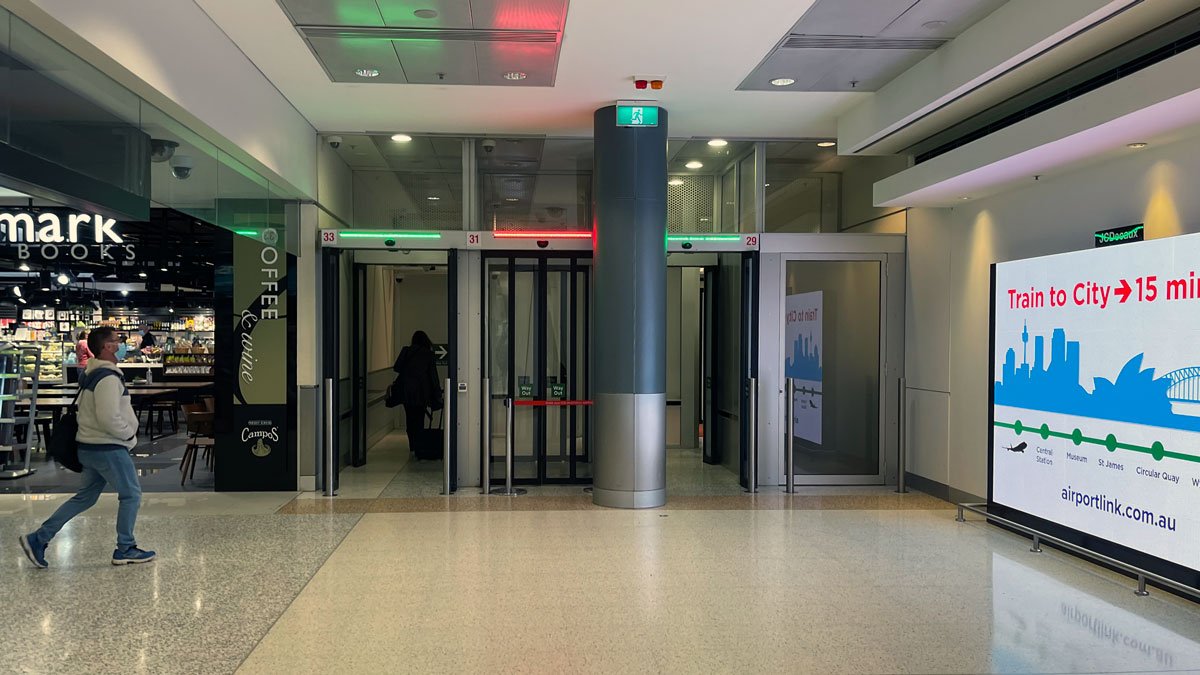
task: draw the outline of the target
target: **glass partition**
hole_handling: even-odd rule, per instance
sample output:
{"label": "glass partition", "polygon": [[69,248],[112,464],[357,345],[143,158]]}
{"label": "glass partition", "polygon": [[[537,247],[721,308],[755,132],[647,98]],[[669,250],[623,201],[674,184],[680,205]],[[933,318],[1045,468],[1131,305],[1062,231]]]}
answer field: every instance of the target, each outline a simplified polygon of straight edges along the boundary
{"label": "glass partition", "polygon": [[464,197],[463,190],[463,139],[458,137],[398,135],[393,136],[383,135],[345,135],[337,152],[353,171],[354,226],[365,228],[426,230],[463,230]]}
{"label": "glass partition", "polygon": [[591,230],[593,139],[509,138],[504,139],[480,139],[476,141],[476,159],[479,169],[479,192],[480,228],[486,230]]}

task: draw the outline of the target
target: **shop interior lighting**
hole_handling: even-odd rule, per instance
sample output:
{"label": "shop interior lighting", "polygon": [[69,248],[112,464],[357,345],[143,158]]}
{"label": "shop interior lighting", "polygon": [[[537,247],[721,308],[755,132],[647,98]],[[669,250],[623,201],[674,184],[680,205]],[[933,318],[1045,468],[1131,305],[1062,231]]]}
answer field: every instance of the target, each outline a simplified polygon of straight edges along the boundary
{"label": "shop interior lighting", "polygon": [[685,167],[689,169],[699,169],[704,167],[703,162],[693,160],[686,163]]}
{"label": "shop interior lighting", "polygon": [[724,147],[728,145],[727,141],[723,139],[710,139],[707,144],[712,147]]}
{"label": "shop interior lighting", "polygon": [[504,231],[493,231],[493,236],[497,239],[535,239],[539,240],[560,239],[591,239],[593,234],[589,231],[574,231],[568,230],[546,231],[506,230]]}
{"label": "shop interior lighting", "polygon": [[50,291],[52,288],[51,283],[51,279],[49,271],[43,271],[38,274],[39,282],[39,286],[42,291]]}
{"label": "shop interior lighting", "polygon": [[30,266],[26,263],[22,262],[19,266],[18,270],[26,272],[30,271]]}
{"label": "shop interior lighting", "polygon": [[834,141],[822,141],[815,144],[819,147],[823,148],[836,147],[836,142]]}
{"label": "shop interior lighting", "polygon": [[442,235],[437,232],[405,231],[399,232],[361,230],[357,231],[343,231],[338,233],[341,238],[371,238],[414,239],[440,239]]}
{"label": "shop interior lighting", "polygon": [[432,196],[427,196],[427,200],[432,201],[439,201],[441,197],[437,196],[434,196],[430,195]]}
{"label": "shop interior lighting", "polygon": [[789,86],[795,83],[795,80],[792,78],[776,78],[769,81],[772,86],[780,87]]}
{"label": "shop interior lighting", "polygon": [[144,272],[139,272],[138,275],[141,278],[145,278],[148,276],[146,272],[142,271]]}
{"label": "shop interior lighting", "polygon": [[168,268],[164,267],[160,267],[160,271],[164,272],[168,272],[169,271]]}
{"label": "shop interior lighting", "polygon": [[396,133],[390,137],[393,142],[400,143],[407,143],[412,141],[412,137],[409,135],[400,133]]}
{"label": "shop interior lighting", "polygon": [[733,234],[728,234],[720,235],[714,234],[710,235],[698,234],[692,235],[668,235],[667,241],[691,241],[714,242],[737,242],[741,241],[741,235]]}
{"label": "shop interior lighting", "polygon": [[125,297],[129,295],[129,291],[126,289],[122,289],[120,292],[123,297]]}
{"label": "shop interior lighting", "polygon": [[12,293],[19,298],[23,297],[23,292],[20,286],[14,286],[12,289]]}
{"label": "shop interior lighting", "polygon": [[71,280],[70,276],[65,273],[60,272],[56,278],[57,283],[64,286],[70,284]]}
{"label": "shop interior lighting", "polygon": [[684,180],[681,178],[673,178],[668,180],[668,185],[673,186],[679,186],[684,184]]}
{"label": "shop interior lighting", "polygon": [[27,304],[27,300],[23,297],[19,297],[17,301],[21,304]]}

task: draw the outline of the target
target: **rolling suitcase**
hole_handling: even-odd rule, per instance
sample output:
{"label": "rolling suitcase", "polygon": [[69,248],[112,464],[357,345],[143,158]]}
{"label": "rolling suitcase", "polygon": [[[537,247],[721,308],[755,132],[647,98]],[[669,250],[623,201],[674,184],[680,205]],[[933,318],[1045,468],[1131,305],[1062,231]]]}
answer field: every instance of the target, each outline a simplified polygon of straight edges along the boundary
{"label": "rolling suitcase", "polygon": [[438,421],[436,428],[433,424],[433,412],[426,412],[427,425],[419,430],[414,439],[415,443],[414,452],[417,460],[438,460],[443,458],[444,416],[442,411],[437,411]]}

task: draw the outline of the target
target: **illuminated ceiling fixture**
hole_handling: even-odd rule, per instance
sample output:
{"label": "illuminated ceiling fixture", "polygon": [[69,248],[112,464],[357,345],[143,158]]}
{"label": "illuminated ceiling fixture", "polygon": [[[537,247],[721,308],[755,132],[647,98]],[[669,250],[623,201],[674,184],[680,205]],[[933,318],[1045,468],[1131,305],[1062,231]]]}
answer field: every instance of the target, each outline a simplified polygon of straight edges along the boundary
{"label": "illuminated ceiling fixture", "polygon": [[120,291],[120,292],[122,296],[127,296],[129,295],[129,291],[124,289]]}
{"label": "illuminated ceiling fixture", "polygon": [[770,80],[770,84],[777,87],[782,87],[789,86],[795,83],[795,80],[791,78],[777,78]]}
{"label": "illuminated ceiling fixture", "polygon": [[71,281],[70,277],[65,273],[59,273],[56,278],[57,283],[61,285],[68,285]]}
{"label": "illuminated ceiling fixture", "polygon": [[1134,142],[1127,144],[1127,147],[1131,149],[1141,149],[1147,147],[1149,143],[1143,142]]}
{"label": "illuminated ceiling fixture", "polygon": [[684,180],[680,178],[673,178],[668,181],[668,185],[673,186],[679,186],[684,184]]}
{"label": "illuminated ceiling fixture", "polygon": [[432,201],[439,201],[441,197],[437,196],[427,196],[427,200]]}
{"label": "illuminated ceiling fixture", "polygon": [[505,198],[505,201],[510,202],[515,202],[519,201],[519,199],[514,197]]}
{"label": "illuminated ceiling fixture", "polygon": [[726,140],[720,139],[712,139],[708,141],[708,145],[714,147],[724,147],[729,144]]}
{"label": "illuminated ceiling fixture", "polygon": [[141,278],[145,278],[147,277],[147,273],[145,272],[139,272],[138,275]]}
{"label": "illuminated ceiling fixture", "polygon": [[823,141],[816,143],[817,147],[825,148],[834,147],[837,145],[835,141]]}
{"label": "illuminated ceiling fixture", "polygon": [[412,141],[412,137],[406,134],[398,134],[393,135],[390,137],[393,142],[400,143],[407,143]]}
{"label": "illuminated ceiling fixture", "polygon": [[17,299],[18,300],[20,304],[27,304],[27,300],[25,298],[21,297]]}
{"label": "illuminated ceiling fixture", "polygon": [[168,272],[168,270],[166,267],[162,267],[161,266],[160,271],[164,272]]}
{"label": "illuminated ceiling fixture", "polygon": [[26,272],[30,271],[30,266],[26,263],[20,263],[18,270]]}
{"label": "illuminated ceiling fixture", "polygon": [[439,15],[437,11],[432,9],[418,9],[413,12],[415,17],[423,19],[430,19],[437,18]]}
{"label": "illuminated ceiling fixture", "polygon": [[15,286],[12,288],[12,292],[17,298],[23,297],[23,293],[20,286]]}
{"label": "illuminated ceiling fixture", "polygon": [[359,68],[355,70],[355,74],[360,77],[365,78],[372,78],[380,76],[380,71],[375,68]]}
{"label": "illuminated ceiling fixture", "polygon": [[518,81],[526,79],[527,75],[525,72],[517,71],[510,71],[503,74],[504,79],[512,81]]}
{"label": "illuminated ceiling fixture", "polygon": [[967,201],[971,198],[967,196],[963,196],[959,198],[963,201]]}
{"label": "illuminated ceiling fixture", "polygon": [[703,162],[693,160],[686,163],[685,167],[689,169],[699,169],[704,167]]}

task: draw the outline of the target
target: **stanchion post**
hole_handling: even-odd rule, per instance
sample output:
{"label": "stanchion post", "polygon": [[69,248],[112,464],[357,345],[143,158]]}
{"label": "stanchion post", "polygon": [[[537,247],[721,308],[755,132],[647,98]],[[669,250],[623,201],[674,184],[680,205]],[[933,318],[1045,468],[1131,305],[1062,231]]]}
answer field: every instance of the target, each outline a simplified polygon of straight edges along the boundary
{"label": "stanchion post", "polygon": [[786,485],[786,491],[789,495],[795,492],[794,463],[794,435],[793,431],[794,417],[795,382],[794,378],[788,377],[786,381],[785,422],[785,460],[784,464]]}
{"label": "stanchion post", "polygon": [[490,489],[491,449],[491,426],[490,417],[491,397],[490,378],[483,378],[482,383],[482,393],[483,399],[481,420],[482,424],[482,454],[481,481],[481,494],[489,494]]}
{"label": "stanchion post", "polygon": [[906,478],[907,466],[907,435],[906,431],[907,419],[907,394],[906,381],[903,377],[898,380],[898,406],[899,410],[898,421],[898,493],[907,493]]}
{"label": "stanchion post", "polygon": [[747,382],[749,389],[748,396],[749,434],[747,492],[756,494],[758,487],[757,479],[758,465],[758,399],[756,378],[749,378]]}
{"label": "stanchion post", "polygon": [[443,489],[441,495],[451,495],[451,430],[453,421],[450,417],[451,403],[450,397],[455,394],[451,389],[451,379],[447,377],[444,381],[444,388],[442,416],[443,422]]}
{"label": "stanchion post", "polygon": [[324,399],[325,405],[324,452],[325,464],[324,468],[325,496],[330,497],[336,496],[335,483],[335,477],[336,469],[334,447],[334,437],[336,426],[336,420],[334,406],[334,382],[332,378],[325,378],[324,383],[325,395]]}

